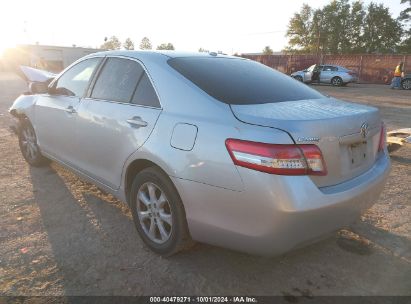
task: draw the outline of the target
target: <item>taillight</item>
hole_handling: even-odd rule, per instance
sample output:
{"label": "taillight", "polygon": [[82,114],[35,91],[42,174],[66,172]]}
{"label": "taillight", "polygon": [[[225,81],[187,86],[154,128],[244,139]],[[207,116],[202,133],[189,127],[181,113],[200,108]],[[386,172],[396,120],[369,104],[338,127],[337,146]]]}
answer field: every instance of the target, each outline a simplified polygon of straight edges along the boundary
{"label": "taillight", "polygon": [[378,148],[378,152],[383,151],[385,151],[384,150],[386,146],[386,130],[385,125],[386,124],[382,123],[381,127],[379,143]]}
{"label": "taillight", "polygon": [[327,175],[327,170],[320,149],[315,145],[304,144],[300,145],[288,144],[283,145],[279,144],[272,144],[262,143],[233,139],[226,139],[226,146],[233,161],[236,165],[263,172],[281,175]]}

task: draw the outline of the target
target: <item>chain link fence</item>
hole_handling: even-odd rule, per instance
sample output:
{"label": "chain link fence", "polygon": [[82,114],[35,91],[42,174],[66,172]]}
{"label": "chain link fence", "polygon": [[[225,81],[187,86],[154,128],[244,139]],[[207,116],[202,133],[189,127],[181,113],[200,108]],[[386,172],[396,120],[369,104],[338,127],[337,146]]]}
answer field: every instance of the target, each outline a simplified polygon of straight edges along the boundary
{"label": "chain link fence", "polygon": [[276,69],[288,75],[296,71],[305,69],[314,64],[329,64],[340,65],[352,70],[358,74],[359,78],[358,82],[365,83],[386,84],[390,83],[394,73],[394,70],[400,61],[404,62],[404,71],[407,72],[407,65],[411,73],[411,54],[403,55],[398,55],[355,54],[351,55],[323,55],[319,56],[315,55],[242,55],[242,57],[254,60]]}

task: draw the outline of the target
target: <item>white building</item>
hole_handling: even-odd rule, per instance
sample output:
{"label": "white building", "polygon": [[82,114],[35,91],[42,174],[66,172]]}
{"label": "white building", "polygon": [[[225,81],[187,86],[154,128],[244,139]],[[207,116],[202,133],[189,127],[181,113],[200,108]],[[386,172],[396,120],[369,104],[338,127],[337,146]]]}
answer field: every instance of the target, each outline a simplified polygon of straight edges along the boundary
{"label": "white building", "polygon": [[65,47],[59,46],[37,45],[21,45],[16,48],[16,51],[20,53],[18,57],[20,58],[20,64],[27,65],[33,67],[47,70],[57,72],[59,72],[78,59],[89,54],[96,52],[103,51],[99,49],[76,47]]}

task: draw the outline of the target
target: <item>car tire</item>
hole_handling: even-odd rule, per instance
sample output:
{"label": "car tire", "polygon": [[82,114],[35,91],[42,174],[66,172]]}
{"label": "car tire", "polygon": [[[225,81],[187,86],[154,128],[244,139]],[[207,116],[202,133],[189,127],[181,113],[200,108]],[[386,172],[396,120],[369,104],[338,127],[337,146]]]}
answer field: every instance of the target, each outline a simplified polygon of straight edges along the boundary
{"label": "car tire", "polygon": [[20,125],[18,129],[18,134],[19,146],[22,154],[24,158],[31,166],[38,167],[44,166],[48,165],[50,161],[41,154],[41,151],[37,143],[37,139],[35,131],[32,125],[28,119],[25,118],[20,120]]}
{"label": "car tire", "polygon": [[341,86],[343,85],[343,81],[342,81],[341,77],[337,77],[339,76],[332,78],[331,80],[331,84],[334,86]]}
{"label": "car tire", "polygon": [[140,236],[146,245],[153,251],[158,254],[165,256],[169,256],[192,246],[193,242],[189,234],[185,211],[180,196],[169,178],[158,168],[152,167],[143,170],[135,176],[132,186],[130,196],[130,205],[135,226]]}
{"label": "car tire", "polygon": [[411,90],[411,79],[406,79],[402,81],[401,85],[404,90]]}
{"label": "car tire", "polygon": [[303,78],[300,76],[295,76],[294,78],[298,81],[303,82]]}

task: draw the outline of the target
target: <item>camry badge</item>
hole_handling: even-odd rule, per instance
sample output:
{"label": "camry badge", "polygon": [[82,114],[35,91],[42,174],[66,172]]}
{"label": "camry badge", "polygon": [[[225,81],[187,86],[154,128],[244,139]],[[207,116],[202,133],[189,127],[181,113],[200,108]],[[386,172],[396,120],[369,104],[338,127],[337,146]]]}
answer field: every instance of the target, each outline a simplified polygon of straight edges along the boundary
{"label": "camry badge", "polygon": [[360,129],[360,133],[363,138],[366,138],[368,134],[369,130],[369,126],[367,122],[365,122],[361,125]]}
{"label": "camry badge", "polygon": [[320,137],[298,137],[297,140],[299,142],[318,142],[320,141]]}

